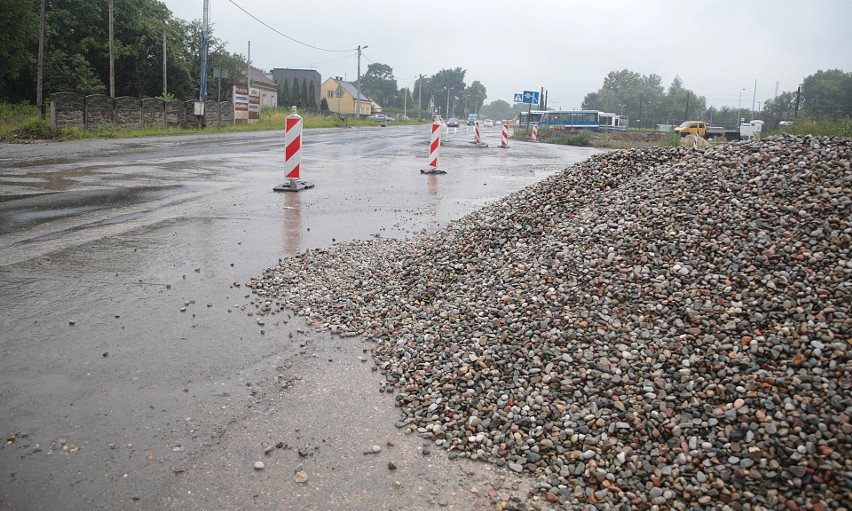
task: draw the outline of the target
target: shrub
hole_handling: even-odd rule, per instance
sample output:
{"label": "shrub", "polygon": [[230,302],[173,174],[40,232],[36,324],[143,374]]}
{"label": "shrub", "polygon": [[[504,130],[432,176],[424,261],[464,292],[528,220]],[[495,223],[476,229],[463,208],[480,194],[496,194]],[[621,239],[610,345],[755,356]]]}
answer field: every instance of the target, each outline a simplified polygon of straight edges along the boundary
{"label": "shrub", "polygon": [[818,118],[800,117],[791,125],[783,126],[779,126],[778,131],[795,135],[835,136],[844,137],[852,137],[852,119],[845,118],[834,121]]}
{"label": "shrub", "polygon": [[589,146],[589,134],[585,131],[581,130],[573,133],[568,133],[565,138],[565,142],[567,145],[582,146]]}
{"label": "shrub", "polygon": [[53,138],[54,132],[49,121],[36,117],[25,121],[14,133],[18,138],[29,139],[46,139]]}

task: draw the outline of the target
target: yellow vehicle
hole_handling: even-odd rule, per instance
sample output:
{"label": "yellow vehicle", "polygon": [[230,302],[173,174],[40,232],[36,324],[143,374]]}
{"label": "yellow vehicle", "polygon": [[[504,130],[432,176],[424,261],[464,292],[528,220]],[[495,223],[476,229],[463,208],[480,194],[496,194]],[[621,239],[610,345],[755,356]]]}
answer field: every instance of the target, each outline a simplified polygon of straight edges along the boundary
{"label": "yellow vehicle", "polygon": [[738,130],[728,130],[724,127],[710,126],[703,121],[685,121],[673,130],[678,133],[683,137],[695,134],[706,139],[710,139],[716,136],[724,136],[731,140],[739,139],[740,134]]}
{"label": "yellow vehicle", "polygon": [[702,137],[705,137],[707,133],[707,127],[705,121],[685,121],[673,130],[678,133],[682,136],[696,134]]}

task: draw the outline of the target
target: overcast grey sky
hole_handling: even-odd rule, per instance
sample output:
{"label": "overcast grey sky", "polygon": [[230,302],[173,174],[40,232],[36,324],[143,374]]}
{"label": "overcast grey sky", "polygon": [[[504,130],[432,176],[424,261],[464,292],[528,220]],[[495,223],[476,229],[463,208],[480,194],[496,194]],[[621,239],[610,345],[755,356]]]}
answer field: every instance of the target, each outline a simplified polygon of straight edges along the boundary
{"label": "overcast grey sky", "polygon": [[[544,0],[536,2],[497,0],[431,0],[427,2],[392,0],[210,0],[210,20],[215,36],[225,41],[230,51],[245,55],[251,40],[251,60],[256,68],[314,68],[325,78],[339,75],[355,81],[357,65],[354,48],[365,45],[361,67],[362,75],[370,62],[391,65],[401,87],[412,86],[418,74],[431,75],[444,68],[465,68],[467,85],[478,79],[488,90],[487,104],[499,98],[512,103],[512,94],[524,90],[549,90],[549,107],[579,108],[585,94],[598,90],[608,72],[623,69],[661,76],[665,88],[679,75],[685,87],[707,98],[708,106],[736,106],[742,93],[742,107],[751,106],[756,79],[758,102],[774,96],[777,81],[781,92],[795,89],[803,78],[819,70],[838,69],[852,72],[852,0],[710,0]],[[163,0],[176,17],[189,20],[202,18],[203,0]],[[235,3],[286,35],[313,46],[333,50],[353,50],[345,53],[320,51],[298,44],[268,29],[237,8]]]}

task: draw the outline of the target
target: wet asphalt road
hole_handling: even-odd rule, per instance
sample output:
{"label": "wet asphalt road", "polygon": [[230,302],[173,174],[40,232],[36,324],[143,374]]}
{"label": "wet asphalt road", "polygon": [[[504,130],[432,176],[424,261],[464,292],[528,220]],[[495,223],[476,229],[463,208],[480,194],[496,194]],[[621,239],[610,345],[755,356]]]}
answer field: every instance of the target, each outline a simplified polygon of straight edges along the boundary
{"label": "wet asphalt road", "polygon": [[[0,146],[0,431],[6,440],[0,452],[0,507],[12,509],[126,509],[190,508],[367,509],[377,505],[426,510],[443,498],[450,508],[463,509],[470,504],[469,495],[456,496],[446,485],[458,484],[457,470],[423,465],[415,455],[394,485],[384,485],[376,467],[364,467],[362,456],[340,455],[339,449],[360,453],[371,434],[382,431],[382,443],[395,433],[393,401],[374,392],[377,376],[356,357],[369,358],[357,339],[340,340],[314,333],[299,318],[262,326],[252,314],[251,294],[240,285],[282,259],[311,249],[373,236],[404,237],[431,230],[592,155],[592,150],[513,142],[509,149],[498,149],[498,129],[482,129],[489,148],[474,148],[470,129],[450,130],[440,164],[449,174],[425,177],[429,127],[408,127],[306,130],[303,142],[302,178],[317,186],[297,194],[272,192],[272,187],[283,182],[283,131]],[[315,475],[334,464],[341,480],[326,469],[324,480],[333,490],[311,492],[289,479],[298,458],[283,464],[290,489],[250,469],[253,458],[264,459],[263,446],[272,441],[337,444],[317,459]],[[356,393],[344,403],[330,403],[328,391],[336,387]],[[406,479],[425,489],[415,502],[404,490]],[[364,497],[353,474],[362,474],[371,497]],[[335,360],[341,365],[331,372],[321,363]],[[417,442],[397,451],[417,451]],[[304,420],[316,431],[307,436]]]}

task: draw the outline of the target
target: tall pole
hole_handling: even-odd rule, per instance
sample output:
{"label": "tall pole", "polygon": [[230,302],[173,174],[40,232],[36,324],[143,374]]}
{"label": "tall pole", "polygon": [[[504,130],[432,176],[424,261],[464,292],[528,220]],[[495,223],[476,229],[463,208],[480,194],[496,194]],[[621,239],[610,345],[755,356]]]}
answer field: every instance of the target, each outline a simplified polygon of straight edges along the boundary
{"label": "tall pole", "polygon": [[404,89],[404,105],[403,120],[406,116],[407,118],[407,100],[408,88]]}
{"label": "tall pole", "polygon": [[800,103],[801,89],[801,84],[797,89],[796,99],[795,106],[794,115],[794,119],[798,118],[797,117]]}
{"label": "tall pole", "polygon": [[[686,104],[685,116],[684,121],[689,120],[689,108],[690,94],[689,92],[687,93]],[[653,124],[652,127],[653,129]]]}
{"label": "tall pole", "polygon": [[422,99],[422,74],[420,74],[419,77],[419,83],[418,104],[418,121],[422,120],[421,119]]}
{"label": "tall pole", "polygon": [[750,120],[754,119],[755,106],[756,98],[756,92],[757,80],[755,79],[754,85],[753,100],[751,112],[751,116]]}
{"label": "tall pole", "polygon": [[360,44],[357,48],[357,53],[358,57],[357,64],[357,80],[356,87],[357,91],[356,110],[356,118],[360,118],[360,105],[361,99],[360,76],[360,65],[361,55],[362,49],[365,49],[369,46],[365,45],[363,48]]}
{"label": "tall pole", "polygon": [[640,134],[642,130],[642,113],[643,95],[644,94],[640,93],[639,115],[639,130]]}
{"label": "tall pole", "polygon": [[250,92],[251,84],[251,80],[250,76],[251,70],[251,55],[250,57],[251,49],[251,44],[248,40],[248,44],[247,67],[247,87],[249,96],[251,96],[251,90]]}
{"label": "tall pole", "polygon": [[737,120],[736,120],[738,128],[741,124],[741,104],[742,92],[746,90],[745,88],[742,88],[739,94],[738,103],[737,116]]}
{"label": "tall pole", "polygon": [[453,87],[448,87],[447,100],[447,105],[445,113],[445,115],[449,116],[449,109],[450,95],[452,88]]}
{"label": "tall pole", "polygon": [[45,116],[43,101],[43,78],[44,56],[45,19],[45,0],[41,0],[40,5],[39,38],[37,73],[37,90],[36,92],[37,100],[36,100],[40,118]]}
{"label": "tall pole", "polygon": [[208,50],[208,38],[209,4],[209,0],[204,0],[203,9],[203,16],[201,37],[200,74],[200,84],[198,100],[202,102],[206,102],[207,84]]}
{"label": "tall pole", "polygon": [[164,99],[167,94],[167,50],[166,29],[163,32],[163,93]]}
{"label": "tall pole", "polygon": [[115,99],[115,87],[114,64],[114,29],[113,14],[114,10],[113,7],[113,0],[109,0],[108,6],[109,24],[109,56],[110,90],[110,97]]}

